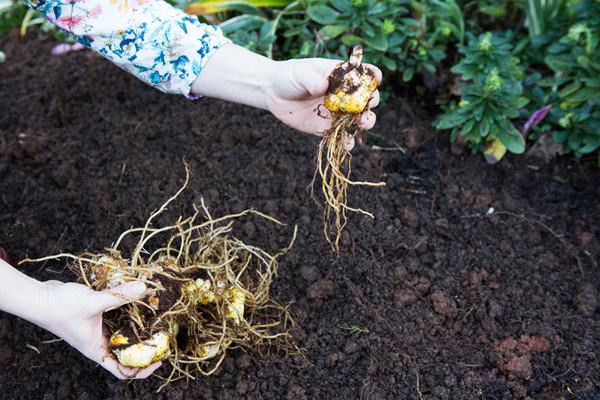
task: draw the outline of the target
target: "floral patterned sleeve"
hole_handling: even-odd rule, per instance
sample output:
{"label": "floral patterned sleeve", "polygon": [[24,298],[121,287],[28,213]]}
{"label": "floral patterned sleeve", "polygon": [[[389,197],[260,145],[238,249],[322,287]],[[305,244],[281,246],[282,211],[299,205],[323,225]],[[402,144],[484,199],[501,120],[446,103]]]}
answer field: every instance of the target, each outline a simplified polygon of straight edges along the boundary
{"label": "floral patterned sleeve", "polygon": [[212,53],[222,45],[229,42],[218,27],[200,23],[195,16],[190,16],[160,0],[25,0],[30,8],[43,12],[52,23],[73,35],[79,42],[102,55],[148,84],[168,93],[182,94],[192,99],[199,97],[190,94],[191,86]]}

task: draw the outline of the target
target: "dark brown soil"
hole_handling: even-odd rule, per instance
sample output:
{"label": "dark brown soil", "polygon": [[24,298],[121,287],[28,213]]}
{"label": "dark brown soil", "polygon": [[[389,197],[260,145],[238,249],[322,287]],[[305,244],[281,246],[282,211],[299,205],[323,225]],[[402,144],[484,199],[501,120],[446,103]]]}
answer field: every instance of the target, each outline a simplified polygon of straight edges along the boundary
{"label": "dark brown soil", "polygon": [[[183,158],[193,167],[190,185],[155,225],[171,223],[180,215],[189,216],[202,196],[216,217],[253,207],[288,224],[282,228],[253,215],[236,222],[234,234],[250,244],[272,252],[288,244],[295,224],[300,228],[297,242],[283,260],[271,294],[279,303],[288,304],[296,325],[292,334],[307,358],[274,353],[264,359],[257,353],[232,350],[214,376],[174,382],[157,395],[160,378],[126,382],[118,380],[62,342],[50,342],[52,334],[13,316],[0,312],[0,399],[530,399],[600,399],[599,222],[600,175],[595,160],[580,163],[566,156],[547,164],[536,159],[508,154],[497,166],[488,166],[480,155],[452,156],[446,133],[436,134],[418,101],[396,97],[377,111],[379,120],[372,135],[364,134],[366,145],[353,150],[353,177],[357,180],[386,181],[386,188],[350,187],[350,205],[374,212],[375,219],[353,213],[343,233],[339,257],[333,254],[323,235],[322,210],[315,205],[307,188],[313,178],[317,138],[291,130],[264,111],[204,98],[194,102],[153,90],[89,51],[50,56],[53,41],[33,39],[18,44],[5,35],[0,44],[8,59],[0,68],[0,243],[15,261],[63,252],[100,251],[114,242],[124,230],[143,225],[148,216],[180,188],[185,177]],[[61,262],[20,265],[22,272],[41,280],[76,280]],[[373,150],[372,146],[409,148],[406,152]],[[171,370],[166,366],[157,371],[162,377]],[[352,325],[365,331],[353,334]]]}

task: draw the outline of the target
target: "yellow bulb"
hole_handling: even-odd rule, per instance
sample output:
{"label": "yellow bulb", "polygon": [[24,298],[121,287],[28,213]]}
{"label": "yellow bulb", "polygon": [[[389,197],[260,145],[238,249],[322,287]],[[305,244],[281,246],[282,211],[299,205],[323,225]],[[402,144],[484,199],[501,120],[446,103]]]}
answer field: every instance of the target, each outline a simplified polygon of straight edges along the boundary
{"label": "yellow bulb", "polygon": [[235,324],[239,326],[240,321],[243,316],[245,303],[245,293],[241,292],[237,288],[233,287],[228,293],[228,297],[230,300],[230,304],[228,304],[226,312],[227,317],[233,319]]}
{"label": "yellow bulb", "polygon": [[115,347],[119,346],[120,348],[114,348],[112,351],[122,365],[133,368],[144,368],[153,363],[167,358],[170,354],[170,338],[167,332],[161,331],[156,333],[149,339],[127,347],[121,347],[129,343],[129,338],[125,337],[119,332],[115,333],[111,338],[109,343],[109,347]]}
{"label": "yellow bulb", "polygon": [[331,73],[329,79],[329,87],[324,99],[325,107],[332,112],[340,112],[348,114],[358,114],[364,111],[371,96],[377,87],[377,80],[373,71],[365,67],[361,64],[362,56],[362,46],[356,45],[349,60],[339,64]]}

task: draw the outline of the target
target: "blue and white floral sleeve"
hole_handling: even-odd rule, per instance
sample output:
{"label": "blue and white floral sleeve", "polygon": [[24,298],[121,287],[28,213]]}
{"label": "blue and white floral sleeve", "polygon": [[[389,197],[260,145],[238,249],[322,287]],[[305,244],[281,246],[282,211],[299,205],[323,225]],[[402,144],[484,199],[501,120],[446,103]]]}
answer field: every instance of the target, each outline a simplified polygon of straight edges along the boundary
{"label": "blue and white floral sleeve", "polygon": [[218,27],[200,23],[195,16],[190,16],[160,0],[25,0],[29,7],[42,12],[55,25],[73,35],[79,42],[102,55],[148,84],[168,93],[182,94],[190,98],[199,97],[190,94],[191,86],[212,53],[222,45],[229,42]]}

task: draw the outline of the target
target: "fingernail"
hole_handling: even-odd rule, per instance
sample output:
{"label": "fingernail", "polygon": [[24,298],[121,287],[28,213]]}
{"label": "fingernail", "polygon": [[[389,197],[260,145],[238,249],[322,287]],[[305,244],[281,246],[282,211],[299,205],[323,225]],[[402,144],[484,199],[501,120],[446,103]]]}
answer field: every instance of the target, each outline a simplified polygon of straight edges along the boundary
{"label": "fingernail", "polygon": [[137,296],[142,294],[145,292],[146,288],[145,284],[141,282],[135,282],[131,287],[130,289],[132,294]]}

